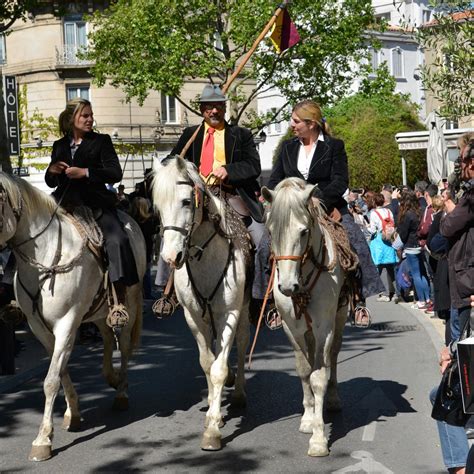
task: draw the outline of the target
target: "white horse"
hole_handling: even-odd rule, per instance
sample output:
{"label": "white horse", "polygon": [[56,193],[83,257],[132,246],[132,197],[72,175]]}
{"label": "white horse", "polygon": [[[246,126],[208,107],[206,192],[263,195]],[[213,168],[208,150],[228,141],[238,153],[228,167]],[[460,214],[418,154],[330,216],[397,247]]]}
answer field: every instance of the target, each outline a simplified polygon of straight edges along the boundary
{"label": "white horse", "polygon": [[[185,318],[198,345],[201,366],[207,378],[209,407],[206,415],[205,428],[200,447],[205,450],[217,450],[221,448],[221,434],[219,428],[223,425],[221,407],[223,386],[232,384],[233,374],[228,366],[228,359],[235,335],[237,334],[238,366],[232,403],[238,406],[245,406],[244,375],[245,354],[249,338],[248,310],[250,290],[246,281],[246,267],[243,253],[233,242],[223,202],[207,190],[194,165],[179,157],[172,157],[154,165],[153,201],[160,214],[163,230],[162,258],[174,269],[174,282],[177,299],[184,309]],[[213,339],[215,339],[215,351],[213,351]]]}
{"label": "white horse", "polygon": [[[104,274],[98,260],[86,245],[86,237],[80,233],[70,218],[56,203],[52,198],[23,180],[0,173],[0,245],[8,244],[16,255],[17,267],[14,283],[16,299],[26,317],[33,332],[44,346],[51,357],[49,369],[44,382],[45,403],[44,414],[38,435],[33,442],[29,460],[40,461],[50,458],[52,454],[53,424],[53,405],[61,384],[64,391],[67,407],[64,415],[63,428],[73,430],[78,428],[80,421],[78,398],[67,370],[67,364],[74,345],[76,333],[85,315],[90,311],[104,281]],[[115,344],[113,332],[105,323],[108,307],[105,301],[87,321],[93,321],[100,329],[104,342],[103,373],[109,384],[118,390],[113,405],[121,410],[128,407],[127,384],[127,371],[128,361],[133,349],[139,342],[142,320],[142,293],[141,282],[127,289],[126,301],[130,318],[129,325],[122,329],[119,339],[121,354],[121,365],[118,373],[113,366],[112,357]],[[137,224],[131,219],[126,226],[135,256],[139,276],[143,275],[146,267],[144,238]]]}
{"label": "white horse", "polygon": [[281,182],[273,192],[263,187],[262,192],[265,199],[271,203],[271,209],[266,222],[272,238],[271,246],[276,268],[273,290],[276,307],[283,320],[283,326],[295,352],[297,372],[302,381],[304,410],[299,431],[312,434],[309,444],[308,456],[324,456],[329,454],[327,439],[324,434],[323,403],[327,390],[326,409],[340,410],[340,401],[337,391],[337,358],[342,342],[342,334],[347,316],[347,302],[341,304],[341,293],[345,277],[337,258],[333,240],[327,230],[321,226],[318,219],[324,211],[312,197],[315,186],[306,185],[305,181],[298,178],[288,178]]}

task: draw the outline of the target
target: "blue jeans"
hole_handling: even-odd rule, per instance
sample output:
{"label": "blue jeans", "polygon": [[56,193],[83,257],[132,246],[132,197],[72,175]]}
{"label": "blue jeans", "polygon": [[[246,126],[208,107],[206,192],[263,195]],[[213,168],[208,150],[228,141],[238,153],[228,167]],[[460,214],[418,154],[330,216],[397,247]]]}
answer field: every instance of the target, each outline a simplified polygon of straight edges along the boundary
{"label": "blue jeans", "polygon": [[429,285],[427,279],[425,275],[424,265],[421,260],[422,256],[421,254],[408,254],[407,252],[406,256],[408,264],[411,274],[417,295],[418,301],[426,302],[430,300],[430,292]]}
{"label": "blue jeans", "polygon": [[[436,421],[438,429],[443,459],[445,465],[447,469],[458,467],[462,467],[466,465],[469,449],[469,445],[466,433],[464,427],[454,426],[440,421]],[[439,387],[435,387],[430,393],[430,401],[433,406],[438,388]]]}

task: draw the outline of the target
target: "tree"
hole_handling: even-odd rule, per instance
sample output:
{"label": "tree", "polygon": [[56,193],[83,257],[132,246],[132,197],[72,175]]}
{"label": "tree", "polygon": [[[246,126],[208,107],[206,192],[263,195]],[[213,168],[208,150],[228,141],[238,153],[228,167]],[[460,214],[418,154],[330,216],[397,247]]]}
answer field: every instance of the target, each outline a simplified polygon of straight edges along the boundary
{"label": "tree", "polygon": [[[17,19],[24,18],[24,16],[28,10],[37,4],[37,1],[33,0],[3,0],[0,4],[0,35],[5,34]],[[3,111],[5,106],[3,96],[3,77],[0,69],[0,164],[3,171],[11,173],[12,169],[8,147],[7,131],[5,117]]]}
{"label": "tree", "polygon": [[[89,39],[88,59],[96,62],[91,71],[99,86],[109,79],[113,85],[123,88],[128,99],[136,97],[141,104],[151,89],[177,98],[183,106],[198,114],[196,104],[186,104],[180,96],[183,83],[191,78],[205,78],[221,85],[225,83],[242,57],[247,52],[274,12],[277,4],[266,0],[159,0],[117,0],[106,12],[96,12],[90,20],[93,26]],[[242,121],[253,128],[261,128],[272,117],[258,117],[246,111],[253,99],[272,85],[277,86],[290,104],[307,97],[315,98],[322,104],[333,103],[345,94],[358,70],[358,66],[367,56],[367,38],[364,33],[374,19],[370,0],[349,0],[341,3],[337,0],[299,0],[290,7],[290,13],[302,40],[295,46],[278,55],[266,38],[228,92],[231,99],[231,122],[236,123]],[[250,93],[244,93],[241,86],[244,81],[255,86]]]}
{"label": "tree", "polygon": [[438,0],[430,0],[430,5],[434,10],[434,17],[433,21],[416,29],[415,37],[428,55],[432,54],[434,58],[433,62],[428,62],[421,67],[421,77],[424,88],[432,92],[441,105],[439,113],[447,119],[457,119],[473,114],[472,89],[472,82],[474,75],[474,63],[472,59],[472,40],[474,36],[474,12],[471,1],[461,0],[450,1]]}
{"label": "tree", "polygon": [[[402,176],[400,155],[394,135],[400,132],[415,131],[425,128],[418,120],[415,106],[409,102],[407,96],[394,93],[395,81],[384,64],[377,70],[377,77],[375,81],[363,80],[359,93],[343,99],[335,106],[326,110],[325,115],[334,135],[344,140],[348,156],[351,186],[361,186],[367,189],[379,190],[384,183],[402,184]],[[412,152],[407,160],[407,176],[409,185],[413,185],[416,181],[426,178],[426,152],[422,151]]]}

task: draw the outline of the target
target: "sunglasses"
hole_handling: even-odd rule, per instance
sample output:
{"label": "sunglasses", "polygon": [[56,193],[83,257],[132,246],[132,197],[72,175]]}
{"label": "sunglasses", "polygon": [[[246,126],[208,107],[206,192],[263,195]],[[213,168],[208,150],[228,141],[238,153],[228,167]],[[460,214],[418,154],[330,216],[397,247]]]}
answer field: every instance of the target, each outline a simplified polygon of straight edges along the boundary
{"label": "sunglasses", "polygon": [[206,111],[210,111],[214,109],[221,111],[225,109],[225,103],[202,103],[201,106],[202,109]]}

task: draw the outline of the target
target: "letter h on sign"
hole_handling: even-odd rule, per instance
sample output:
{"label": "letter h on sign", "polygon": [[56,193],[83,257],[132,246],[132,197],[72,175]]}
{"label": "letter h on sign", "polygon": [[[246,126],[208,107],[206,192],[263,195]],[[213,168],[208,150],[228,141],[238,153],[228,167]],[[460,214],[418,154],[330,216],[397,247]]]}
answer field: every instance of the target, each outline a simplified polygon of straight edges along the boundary
{"label": "letter h on sign", "polygon": [[5,109],[7,129],[9,144],[9,151],[10,155],[19,155],[20,151],[20,135],[18,115],[18,96],[15,76],[5,76],[4,95],[5,93]]}

